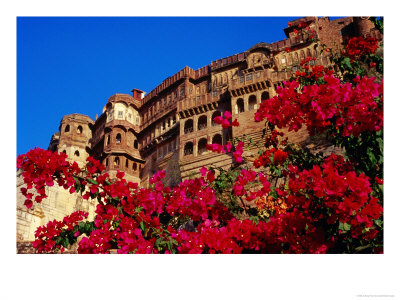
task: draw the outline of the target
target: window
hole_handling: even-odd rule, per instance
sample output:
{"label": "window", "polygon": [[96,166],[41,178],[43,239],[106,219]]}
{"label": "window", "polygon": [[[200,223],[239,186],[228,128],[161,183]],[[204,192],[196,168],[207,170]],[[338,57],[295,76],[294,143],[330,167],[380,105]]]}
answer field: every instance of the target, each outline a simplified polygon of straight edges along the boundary
{"label": "window", "polygon": [[121,134],[118,133],[116,136],[116,144],[120,144],[121,142]]}
{"label": "window", "polygon": [[242,83],[244,82],[244,76],[239,76],[239,80],[241,84]]}
{"label": "window", "polygon": [[189,142],[185,144],[184,149],[184,156],[192,155],[193,153],[193,143],[191,142]]}
{"label": "window", "polygon": [[208,152],[207,151],[206,144],[207,146],[207,140],[206,138],[202,138],[198,143],[198,154],[201,155],[204,153]]}
{"label": "window", "polygon": [[134,142],[134,148],[137,149],[138,149],[138,142],[136,139]]}
{"label": "window", "polygon": [[185,91],[183,87],[180,91],[180,96],[183,96],[185,93]]}
{"label": "window", "polygon": [[114,166],[119,166],[120,160],[119,162],[119,157],[116,157],[114,160]]}
{"label": "window", "polygon": [[118,111],[118,119],[123,119],[123,111]]}
{"label": "window", "polygon": [[174,99],[178,98],[177,97],[177,91],[175,91],[174,94]]}
{"label": "window", "polygon": [[239,113],[244,112],[244,102],[242,98],[241,98],[237,100],[236,107],[236,113]]}
{"label": "window", "polygon": [[189,133],[193,132],[193,121],[194,120],[190,119],[186,121],[184,127],[184,133],[187,134],[185,133]]}
{"label": "window", "polygon": [[286,64],[286,59],[284,56],[281,60],[281,64],[284,65],[282,64]]}
{"label": "window", "polygon": [[167,98],[164,98],[164,106],[168,105],[167,104]]}
{"label": "window", "polygon": [[105,164],[106,167],[108,167],[108,161],[109,161],[107,157]]}
{"label": "window", "polygon": [[70,126],[68,125],[66,125],[65,130],[65,132],[69,132],[70,130]]}
{"label": "window", "polygon": [[217,91],[213,91],[213,97],[217,97],[218,96],[218,92]]}
{"label": "window", "polygon": [[247,74],[246,77],[246,81],[252,80],[252,74]]}
{"label": "window", "polygon": [[131,113],[128,113],[128,119],[131,120],[132,118],[132,117]]}
{"label": "window", "polygon": [[77,149],[74,154],[75,156],[79,157],[80,155],[79,151]]}
{"label": "window", "polygon": [[83,130],[82,126],[79,125],[77,128],[77,133],[80,134],[84,131]]}
{"label": "window", "polygon": [[207,128],[207,116],[205,115],[203,115],[199,117],[198,122],[198,130],[201,130]]}
{"label": "window", "polygon": [[269,99],[270,99],[269,93],[267,92],[263,92],[261,96],[261,100],[263,101]]}
{"label": "window", "polygon": [[258,107],[256,107],[257,104],[256,97],[255,95],[251,95],[249,98],[249,110],[254,110]]}
{"label": "window", "polygon": [[110,144],[110,135],[107,136],[106,145],[108,145]]}
{"label": "window", "polygon": [[135,172],[137,169],[137,163],[133,163],[132,167]]}
{"label": "window", "polygon": [[217,144],[222,145],[222,136],[219,134],[217,134],[213,137],[212,142],[213,144]]}
{"label": "window", "polygon": [[192,94],[192,88],[189,88],[189,94]]}
{"label": "window", "polygon": [[129,166],[129,162],[127,158],[126,160],[125,167],[128,168]]}

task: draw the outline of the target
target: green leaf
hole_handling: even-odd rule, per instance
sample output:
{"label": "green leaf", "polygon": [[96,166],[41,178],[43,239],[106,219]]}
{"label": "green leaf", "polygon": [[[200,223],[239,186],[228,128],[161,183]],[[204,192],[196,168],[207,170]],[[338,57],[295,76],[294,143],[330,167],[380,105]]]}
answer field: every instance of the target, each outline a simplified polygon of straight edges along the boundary
{"label": "green leaf", "polygon": [[62,242],[62,244],[66,249],[68,247],[70,243],[69,244],[69,240],[67,236]]}
{"label": "green leaf", "polygon": [[97,181],[90,178],[87,178],[87,181],[95,185],[98,185],[99,183]]}
{"label": "green leaf", "polygon": [[144,233],[145,230],[145,226],[143,221],[141,221],[140,226],[141,229]]}
{"label": "green leaf", "polygon": [[350,224],[346,223],[344,223],[343,226],[344,230],[346,231],[350,230],[351,226]]}
{"label": "green leaf", "polygon": [[346,57],[345,57],[342,62],[342,66],[343,64],[345,65],[349,68],[352,68],[352,66],[350,62],[350,58]]}

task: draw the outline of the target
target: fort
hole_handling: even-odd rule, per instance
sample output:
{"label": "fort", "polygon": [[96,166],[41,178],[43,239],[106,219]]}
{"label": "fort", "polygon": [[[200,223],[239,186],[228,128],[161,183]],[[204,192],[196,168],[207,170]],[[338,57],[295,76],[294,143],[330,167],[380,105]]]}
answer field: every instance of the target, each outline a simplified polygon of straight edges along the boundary
{"label": "fort", "polygon": [[[362,17],[348,17],[332,20],[327,17],[305,17],[293,21],[284,29],[287,39],[271,43],[260,42],[246,51],[213,61],[208,65],[196,70],[187,66],[175,74],[167,78],[147,94],[138,88],[134,88],[131,95],[125,94],[115,94],[110,97],[104,107],[100,116],[94,120],[87,116],[79,114],[73,114],[62,117],[58,132],[53,135],[48,149],[66,153],[70,159],[83,165],[89,155],[102,162],[106,167],[105,171],[112,175],[119,170],[125,172],[126,179],[146,187],[151,176],[160,169],[167,172],[166,185],[174,185],[191,176],[196,176],[201,166],[227,167],[233,164],[232,155],[215,153],[207,150],[206,145],[213,143],[224,144],[230,139],[247,136],[253,141],[262,141],[262,130],[266,127],[263,122],[258,123],[254,121],[254,114],[262,100],[275,96],[277,87],[290,78],[298,70],[300,62],[307,57],[313,57],[313,64],[334,68],[330,58],[331,52],[323,52],[323,44],[335,51],[340,51],[344,39],[357,35],[372,36],[381,40],[382,36],[369,19]],[[41,205],[35,204],[33,212],[27,211],[23,206],[22,194],[18,193],[17,202],[17,241],[32,241],[35,228],[55,218],[59,218],[76,210],[82,209],[90,212],[90,216],[94,216],[94,203],[84,201],[78,196],[73,197],[66,191],[53,187],[49,192],[49,196]],[[212,120],[225,111],[230,111],[233,119],[237,119],[241,126],[225,129]],[[302,143],[309,137],[303,129],[289,137],[293,142]],[[307,30],[298,31],[298,24],[307,24]],[[18,186],[24,184],[19,177]]]}

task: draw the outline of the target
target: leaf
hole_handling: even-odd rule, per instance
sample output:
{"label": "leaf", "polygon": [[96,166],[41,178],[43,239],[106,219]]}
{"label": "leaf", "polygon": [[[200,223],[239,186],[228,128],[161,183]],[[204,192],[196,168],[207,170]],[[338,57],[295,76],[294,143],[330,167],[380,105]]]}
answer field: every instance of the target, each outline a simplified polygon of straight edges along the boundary
{"label": "leaf", "polygon": [[350,224],[346,223],[344,223],[343,226],[344,230],[346,231],[350,230],[351,226]]}
{"label": "leaf", "polygon": [[143,221],[141,221],[140,226],[141,229],[144,233],[145,230],[145,226]]}
{"label": "leaf", "polygon": [[62,245],[66,248],[68,247],[70,243],[68,237],[67,237],[62,241]]}
{"label": "leaf", "polygon": [[99,183],[97,181],[90,178],[87,178],[87,181],[95,185],[98,185]]}
{"label": "leaf", "polygon": [[352,66],[350,62],[350,58],[346,57],[342,60],[342,66],[343,64],[345,65],[349,68],[350,68],[351,70]]}

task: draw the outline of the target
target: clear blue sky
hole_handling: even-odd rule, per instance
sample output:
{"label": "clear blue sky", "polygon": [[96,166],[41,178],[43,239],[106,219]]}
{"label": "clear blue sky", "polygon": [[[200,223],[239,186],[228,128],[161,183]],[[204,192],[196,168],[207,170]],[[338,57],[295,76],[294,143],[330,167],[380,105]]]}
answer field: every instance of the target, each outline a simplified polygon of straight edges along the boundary
{"label": "clear blue sky", "polygon": [[283,30],[288,22],[298,17],[131,17],[19,17],[17,21],[17,154],[22,154],[35,147],[47,148],[52,134],[58,131],[59,122],[65,114],[79,113],[87,115],[94,119],[96,114],[100,115],[108,97],[116,93],[129,93],[134,87],[149,92],[164,80],[187,65],[194,69],[204,66],[215,60],[247,50],[257,42],[274,42],[285,38]]}

